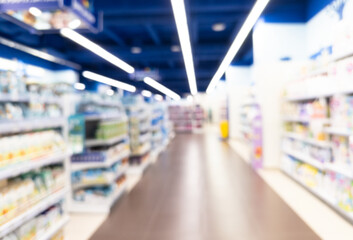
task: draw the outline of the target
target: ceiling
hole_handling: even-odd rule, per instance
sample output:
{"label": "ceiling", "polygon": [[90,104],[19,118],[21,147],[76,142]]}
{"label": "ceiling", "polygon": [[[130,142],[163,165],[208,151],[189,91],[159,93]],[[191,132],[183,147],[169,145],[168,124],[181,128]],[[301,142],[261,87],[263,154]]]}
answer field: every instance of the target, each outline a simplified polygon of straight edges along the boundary
{"label": "ceiling", "polygon": [[[83,34],[139,70],[150,69],[158,71],[161,83],[180,94],[189,92],[188,82],[181,52],[173,52],[170,47],[179,45],[179,41],[170,1],[166,0],[95,0],[94,5],[95,9],[104,13],[104,30],[97,34],[89,33]],[[185,0],[186,6],[198,88],[201,92],[205,91],[211,79],[249,12],[254,4],[255,0]],[[124,72],[80,46],[57,34],[43,35],[32,35],[25,30],[4,20],[0,20],[0,35],[35,48],[44,48],[64,58],[81,64],[85,70],[89,70],[106,75],[115,79],[134,84],[141,89],[151,89],[141,81],[136,81]],[[265,21],[276,22],[305,22],[308,18],[308,4],[313,1],[299,0],[272,0],[268,6],[264,14]],[[233,61],[233,65],[251,65],[253,61],[252,40],[249,36],[240,51]],[[217,32],[212,30],[212,25],[216,23],[225,23],[224,31]],[[141,48],[141,53],[134,55],[130,49],[135,46]]]}

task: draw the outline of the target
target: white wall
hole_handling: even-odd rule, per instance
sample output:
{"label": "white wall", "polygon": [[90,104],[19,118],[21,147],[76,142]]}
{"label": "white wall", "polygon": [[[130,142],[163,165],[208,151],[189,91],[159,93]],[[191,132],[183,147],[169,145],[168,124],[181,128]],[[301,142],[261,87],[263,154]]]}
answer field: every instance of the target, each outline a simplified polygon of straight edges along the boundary
{"label": "white wall", "polygon": [[256,25],[253,32],[254,61],[254,64],[259,64],[273,62],[278,62],[281,58],[285,57],[289,57],[293,60],[302,60],[306,59],[306,28],[305,24],[278,24],[266,23],[260,20]]}

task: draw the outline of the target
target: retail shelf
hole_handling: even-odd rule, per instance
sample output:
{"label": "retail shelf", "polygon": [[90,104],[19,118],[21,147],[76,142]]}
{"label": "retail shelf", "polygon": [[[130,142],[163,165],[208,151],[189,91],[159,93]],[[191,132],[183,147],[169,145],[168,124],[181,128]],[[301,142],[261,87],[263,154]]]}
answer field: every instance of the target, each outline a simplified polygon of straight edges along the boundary
{"label": "retail shelf", "polygon": [[309,123],[310,121],[311,120],[307,117],[300,117],[292,116],[294,117],[289,116],[285,116],[281,119],[283,119],[283,121],[288,122],[294,122]]}
{"label": "retail shelf", "polygon": [[7,134],[21,132],[28,131],[32,131],[36,130],[54,128],[62,127],[66,124],[66,119],[62,118],[40,118],[36,119],[16,120],[14,120],[0,121],[0,134]]}
{"label": "retail shelf", "polygon": [[35,237],[35,240],[46,240],[50,239],[69,222],[70,217],[69,216],[65,216],[57,222],[53,224],[52,225],[52,226],[41,235],[37,237]]}
{"label": "retail shelf", "polygon": [[124,185],[119,188],[113,195],[104,201],[90,202],[92,203],[72,201],[70,205],[70,210],[71,212],[84,213],[109,213],[111,208],[118,199],[120,199],[125,192],[127,187],[126,183],[124,183]]}
{"label": "retail shelf", "polygon": [[322,171],[325,169],[324,164],[320,162],[318,160],[299,152],[288,149],[283,149],[283,151],[284,153],[293,157],[300,161],[304,162]]}
{"label": "retail shelf", "polygon": [[12,177],[18,176],[19,175],[48,165],[53,164],[59,163],[65,161],[63,160],[71,155],[69,154],[64,152],[60,152],[58,153],[52,154],[35,160],[31,160],[22,162],[8,166],[9,167],[0,168],[0,180],[6,179]]}
{"label": "retail shelf", "polygon": [[99,168],[107,168],[111,166],[115,163],[124,159],[125,158],[129,157],[130,153],[130,151],[128,150],[126,150],[117,156],[110,158],[106,161],[102,162],[84,162],[80,163],[80,162],[71,163],[71,171],[76,171],[88,169]]}
{"label": "retail shelf", "polygon": [[151,126],[151,131],[161,131],[161,125],[157,124],[159,125],[155,125]]}
{"label": "retail shelf", "polygon": [[345,211],[338,206],[337,205],[334,199],[332,199],[325,194],[315,189],[313,189],[309,187],[299,179],[291,174],[284,170],[283,171],[284,173],[293,180],[300,185],[306,190],[315,196],[321,201],[331,208],[348,221],[353,224],[353,214]]}
{"label": "retail shelf", "polygon": [[324,131],[329,134],[335,135],[346,136],[348,137],[352,135],[353,131],[350,131],[349,129],[338,127],[328,127],[324,128]]}
{"label": "retail shelf", "polygon": [[152,135],[150,134],[152,133],[146,133],[144,134],[139,136],[139,141],[140,143],[144,143],[151,140]]}
{"label": "retail shelf", "polygon": [[67,192],[67,189],[61,189],[42,200],[38,202],[35,206],[31,207],[22,214],[14,218],[8,222],[0,226],[0,238],[1,238],[12,232],[29,220],[33,218],[53,205],[57,203],[62,200]]}
{"label": "retail shelf", "polygon": [[149,158],[139,165],[136,165],[130,166],[128,170],[127,169],[127,174],[136,175],[142,175],[147,168],[151,163],[151,161],[150,156]]}
{"label": "retail shelf", "polygon": [[145,144],[142,148],[138,153],[133,153],[132,152],[131,157],[139,157],[144,155],[148,153],[151,149],[151,144],[146,144],[145,142]]}
{"label": "retail shelf", "polygon": [[353,169],[349,166],[340,166],[336,164],[330,163],[326,163],[325,165],[325,169],[333,172],[338,173],[351,179],[353,179]]}
{"label": "retail shelf", "polygon": [[150,130],[151,128],[151,127],[149,123],[145,124],[144,124],[139,127],[139,131],[141,132],[145,132]]}
{"label": "retail shelf", "polygon": [[23,95],[19,95],[3,94],[3,92],[0,96],[0,102],[20,102],[24,103],[31,102],[38,102],[46,104],[52,104],[61,105],[62,103],[60,97],[49,97],[33,96]]}
{"label": "retail shelf", "polygon": [[97,99],[93,100],[83,100],[82,104],[93,104],[105,106],[116,107],[120,107],[122,106],[119,101],[115,102],[111,101],[108,100]]}
{"label": "retail shelf", "polygon": [[102,146],[112,145],[121,141],[122,141],[128,137],[128,135],[126,134],[109,139],[105,140],[101,139],[88,139],[85,144],[87,147]]}
{"label": "retail shelf", "polygon": [[116,119],[121,119],[123,121],[127,121],[127,117],[126,119],[125,115],[119,114],[92,114],[90,115],[86,115],[85,118],[86,121],[97,121],[101,120]]}
{"label": "retail shelf", "polygon": [[283,135],[284,137],[293,139],[297,140],[313,145],[323,148],[331,148],[332,146],[330,142],[326,141],[321,141],[317,140],[302,136],[299,134],[287,132],[286,131]]}
{"label": "retail shelf", "polygon": [[98,181],[94,180],[76,184],[75,183],[72,187],[73,190],[95,186],[110,185],[114,183],[116,179],[117,179],[127,172],[127,166],[124,166],[123,168],[119,170],[117,174],[113,175],[113,174],[106,177]]}
{"label": "retail shelf", "polygon": [[286,100],[290,102],[294,102],[313,100],[321,98],[326,98],[333,95],[333,93],[331,94],[332,93],[327,93],[325,94],[309,95],[298,96],[292,97],[294,96],[290,97],[287,97]]}

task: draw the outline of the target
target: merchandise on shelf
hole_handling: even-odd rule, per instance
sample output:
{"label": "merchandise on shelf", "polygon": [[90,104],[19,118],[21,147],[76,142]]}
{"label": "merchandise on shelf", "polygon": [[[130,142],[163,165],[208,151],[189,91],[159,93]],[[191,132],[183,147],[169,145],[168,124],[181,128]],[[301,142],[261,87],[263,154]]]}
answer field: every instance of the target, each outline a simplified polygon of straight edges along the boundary
{"label": "merchandise on shelf", "polygon": [[27,222],[20,227],[12,233],[1,239],[4,240],[19,240],[36,239],[40,239],[50,228],[55,227],[58,223],[64,219],[64,212],[63,208],[62,203],[59,203],[53,206],[52,206],[43,212]]}
{"label": "merchandise on shelf", "polygon": [[99,168],[77,171],[73,172],[71,175],[71,181],[74,187],[78,185],[87,185],[92,184],[92,183],[97,185],[102,184],[102,185],[107,184],[109,185],[111,183],[110,181],[114,179],[117,175],[117,174],[121,174],[123,170],[127,167],[128,161],[127,157],[126,158],[122,160],[113,164],[111,167],[107,168]]}
{"label": "merchandise on shelf", "polygon": [[337,127],[353,130],[353,98],[352,96],[342,95],[334,95],[330,100],[330,109],[331,125]]}
{"label": "merchandise on shelf", "polygon": [[11,179],[8,179],[0,189],[0,225],[2,225],[20,214],[57,190],[63,188],[65,184],[65,176],[63,166],[49,166],[37,171],[33,171]]}
{"label": "merchandise on shelf", "polygon": [[16,164],[21,162],[30,161],[34,161],[40,158],[54,154],[65,150],[65,142],[61,134],[53,130],[44,131],[21,134],[10,136],[0,138],[0,168],[2,168]]}
{"label": "merchandise on shelf", "polygon": [[283,139],[283,149],[288,149],[291,151],[293,151],[309,157],[314,159],[322,163],[328,163],[330,162],[332,157],[331,154],[331,150],[327,148],[323,148],[312,145],[305,142],[286,138],[287,139]]}
{"label": "merchandise on shelf", "polygon": [[201,129],[203,128],[204,116],[204,112],[200,105],[180,104],[182,105],[173,105],[169,106],[169,114],[170,120],[174,123],[174,127],[175,131],[180,132],[191,132],[194,130]]}
{"label": "merchandise on shelf", "polygon": [[114,194],[121,190],[126,181],[126,178],[124,174],[123,176],[119,177],[112,185],[104,186],[97,186],[89,188],[82,189],[75,192],[73,196],[74,200],[78,202],[102,204],[110,200],[114,197]]}
{"label": "merchandise on shelf", "polygon": [[326,102],[324,99],[323,99],[311,102],[299,102],[295,103],[291,102],[285,102],[282,107],[282,112],[285,117],[292,117],[302,119],[309,119],[307,120],[316,119],[323,119],[327,118],[327,112],[328,110]]}
{"label": "merchandise on shelf", "polygon": [[320,171],[314,167],[309,165],[290,157],[284,157],[282,162],[283,170],[291,176],[312,190],[331,204],[341,208],[344,212],[353,212],[353,194],[352,189],[353,183],[352,179],[346,177],[340,174],[328,171],[324,172]]}
{"label": "merchandise on shelf", "polygon": [[85,152],[85,153],[73,155],[71,158],[71,162],[74,163],[78,163],[99,162],[103,162],[107,161],[111,159],[115,159],[121,157],[121,155],[129,151],[129,145],[124,141],[119,144],[111,146],[99,147],[93,148],[88,151]]}

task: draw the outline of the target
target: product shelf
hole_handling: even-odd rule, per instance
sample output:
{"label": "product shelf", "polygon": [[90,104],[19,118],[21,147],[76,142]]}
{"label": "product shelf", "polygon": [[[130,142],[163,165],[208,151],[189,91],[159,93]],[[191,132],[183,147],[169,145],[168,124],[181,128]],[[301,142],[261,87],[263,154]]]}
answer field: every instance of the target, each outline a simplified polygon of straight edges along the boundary
{"label": "product shelf", "polygon": [[78,202],[73,200],[70,205],[71,205],[70,210],[71,212],[86,213],[109,213],[111,208],[114,204],[115,202],[119,200],[126,191],[127,187],[126,183],[124,183],[113,195],[104,201],[95,202],[89,203],[91,202]]}
{"label": "product shelf", "polygon": [[132,153],[131,156],[132,157],[139,157],[144,155],[148,153],[151,149],[151,144],[146,144],[145,142],[145,144],[140,151],[136,153]]}
{"label": "product shelf", "polygon": [[35,240],[46,240],[50,239],[60,230],[69,222],[70,218],[67,214],[66,216],[62,217],[59,221],[54,224],[47,230],[41,235],[37,237],[35,237]]}
{"label": "product shelf", "polygon": [[115,163],[124,159],[125,158],[129,157],[130,153],[130,150],[126,150],[117,156],[107,159],[107,161],[101,162],[81,162],[83,163],[77,162],[71,163],[71,172],[76,171],[88,169],[99,168],[107,168],[111,166]]}
{"label": "product shelf", "polygon": [[140,135],[139,140],[140,143],[146,143],[144,142],[150,141],[152,136],[151,133],[148,132],[142,135]]}
{"label": "product shelf", "polygon": [[57,128],[62,127],[66,124],[66,119],[62,118],[39,118],[37,119],[12,120],[0,121],[0,134],[7,134],[21,132],[27,131],[31,131],[43,129]]}
{"label": "product shelf", "polygon": [[23,103],[32,102],[39,102],[45,104],[52,104],[61,105],[62,103],[61,99],[58,97],[44,97],[46,98],[39,96],[17,95],[13,95],[9,94],[1,93],[0,98],[0,102],[19,102]]}
{"label": "product shelf", "polygon": [[293,157],[314,167],[322,171],[325,169],[324,164],[313,158],[302,153],[288,149],[283,149],[283,151],[284,153]]}
{"label": "product shelf", "polygon": [[126,134],[109,139],[105,140],[101,139],[90,139],[86,140],[85,145],[88,147],[101,146],[112,145],[121,141],[127,138],[129,136]]}
{"label": "product shelf", "polygon": [[70,155],[69,153],[63,152],[57,152],[59,153],[54,153],[48,156],[43,157],[35,160],[31,160],[22,162],[2,168],[0,168],[0,180],[6,179],[12,177],[18,176],[19,175],[48,165],[64,162],[65,158],[69,157]]}
{"label": "product shelf", "polygon": [[330,142],[326,141],[321,141],[313,139],[308,138],[295,133],[285,132],[283,135],[284,137],[293,139],[297,140],[313,145],[323,148],[331,148],[332,146]]}
{"label": "product shelf", "polygon": [[121,121],[125,121],[127,120],[125,116],[121,114],[92,114],[90,115],[86,115],[85,118],[86,121],[97,121],[101,120],[116,119],[121,119]]}
{"label": "product shelf", "polygon": [[329,134],[334,135],[346,136],[347,137],[351,136],[353,132],[345,128],[339,127],[327,127],[323,129],[325,130],[324,131]]}
{"label": "product shelf", "polygon": [[151,163],[151,159],[150,158],[152,157],[149,157],[149,158],[139,165],[130,166],[127,171],[128,174],[135,175],[142,175],[144,172],[148,167]]}
{"label": "product shelf", "polygon": [[67,192],[67,188],[64,188],[50,195],[44,199],[40,201],[34,206],[25,211],[24,213],[14,218],[8,222],[0,226],[0,238],[1,238],[12,232],[29,220],[33,218],[53,205],[57,203],[62,200]]}
{"label": "product shelf", "polygon": [[284,170],[282,171],[290,178],[298,184],[300,185],[306,190],[315,196],[324,203],[330,207],[340,215],[348,221],[353,224],[353,214],[345,211],[338,206],[337,205],[334,200],[330,198],[326,195],[317,190],[313,189],[309,187],[301,181],[301,180],[294,176],[290,173]]}
{"label": "product shelf", "polygon": [[117,174],[108,176],[98,181],[91,181],[75,184],[72,187],[73,190],[75,190],[83,188],[95,186],[110,185],[114,183],[116,179],[117,179],[127,172],[127,166],[125,166],[120,170],[119,170]]}
{"label": "product shelf", "polygon": [[325,169],[333,172],[338,173],[351,179],[353,179],[353,169],[351,167],[347,166],[341,166],[331,163],[325,163]]}
{"label": "product shelf", "polygon": [[309,123],[310,121],[311,120],[307,117],[290,116],[289,116],[285,116],[281,119],[285,122],[294,122]]}

